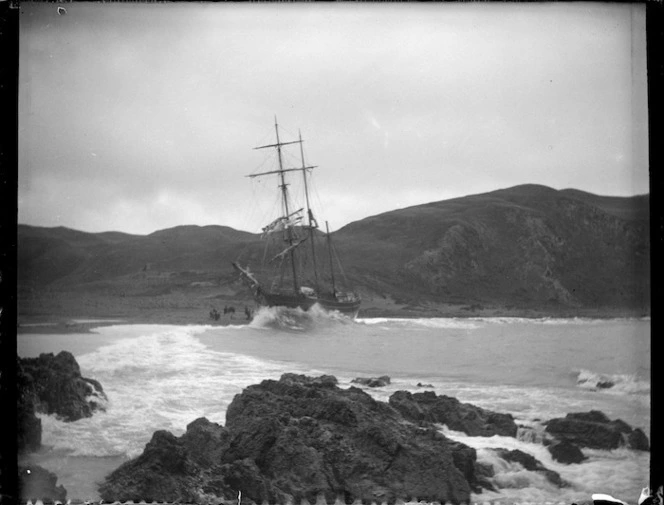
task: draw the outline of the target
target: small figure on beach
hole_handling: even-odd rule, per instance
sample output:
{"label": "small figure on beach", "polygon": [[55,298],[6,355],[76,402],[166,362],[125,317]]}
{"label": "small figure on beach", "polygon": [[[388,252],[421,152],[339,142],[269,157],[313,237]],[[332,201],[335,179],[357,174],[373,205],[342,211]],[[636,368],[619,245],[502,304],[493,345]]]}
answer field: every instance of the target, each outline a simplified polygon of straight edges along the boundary
{"label": "small figure on beach", "polygon": [[232,306],[225,306],[224,309],[224,314],[230,314],[230,317],[232,320],[235,313],[235,308]]}
{"label": "small figure on beach", "polygon": [[251,312],[251,311],[246,305],[244,311],[245,313],[247,321],[248,320],[250,320],[252,315]]}
{"label": "small figure on beach", "polygon": [[213,308],[210,312],[210,318],[216,321],[218,321],[220,318],[220,313],[215,309],[217,308]]}

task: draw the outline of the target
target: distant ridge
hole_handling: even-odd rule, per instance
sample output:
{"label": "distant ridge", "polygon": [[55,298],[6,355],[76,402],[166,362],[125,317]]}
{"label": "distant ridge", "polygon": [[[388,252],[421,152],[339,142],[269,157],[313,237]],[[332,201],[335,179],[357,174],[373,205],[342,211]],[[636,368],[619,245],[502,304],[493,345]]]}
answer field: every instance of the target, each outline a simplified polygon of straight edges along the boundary
{"label": "distant ridge", "polygon": [[[346,268],[345,273],[366,295],[387,298],[409,304],[448,303],[500,308],[540,308],[571,311],[590,308],[650,313],[650,284],[649,195],[622,197],[597,195],[574,189],[557,190],[541,185],[529,184],[394,210],[348,224],[332,235]],[[18,289],[79,291],[94,288],[112,292],[117,283],[128,290],[134,277],[141,272],[163,273],[194,272],[200,282],[232,285],[234,278],[230,262],[239,259],[260,259],[263,249],[258,235],[223,226],[179,226],[140,236],[117,232],[88,233],[61,227],[49,228],[18,225]]]}

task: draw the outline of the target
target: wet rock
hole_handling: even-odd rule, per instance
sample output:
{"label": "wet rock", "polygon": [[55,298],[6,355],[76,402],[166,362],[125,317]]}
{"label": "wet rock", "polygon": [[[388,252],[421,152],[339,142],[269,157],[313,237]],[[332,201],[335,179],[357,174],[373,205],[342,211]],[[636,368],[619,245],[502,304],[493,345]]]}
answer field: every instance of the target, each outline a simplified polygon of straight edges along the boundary
{"label": "wet rock", "polygon": [[228,432],[223,427],[216,423],[211,422],[205,418],[200,418],[187,425],[186,432],[181,438],[190,456],[194,462],[202,466],[209,466],[219,461],[223,452],[228,446]]}
{"label": "wet rock", "polygon": [[79,366],[72,354],[66,351],[62,351],[55,356],[51,353],[43,354],[36,358],[19,358],[17,370],[18,394],[27,410],[31,404],[36,411],[55,415],[65,421],[75,421],[79,419],[92,416],[93,412],[97,410],[103,410],[107,398],[99,381],[82,377]]}
{"label": "wet rock", "polygon": [[405,391],[398,391],[390,397],[389,404],[400,412],[405,418],[415,422],[425,422],[445,424],[452,430],[461,431],[471,436],[489,436],[498,435],[516,437],[518,428],[511,414],[496,413],[470,404],[460,402],[455,398],[442,395],[438,396],[433,392],[427,391],[413,394]]}
{"label": "wet rock", "polygon": [[17,443],[17,448],[19,452],[31,452],[36,451],[41,447],[42,429],[41,421],[35,414],[34,402],[29,395],[21,395],[19,391],[19,396],[17,399],[17,423],[16,427]]}
{"label": "wet rock", "polygon": [[[175,501],[196,503],[201,501],[201,477],[205,469],[212,468],[227,445],[227,435],[224,428],[217,424],[202,418],[188,424],[186,433],[181,437],[176,437],[168,431],[162,430],[156,432],[139,457],[123,464],[113,472],[99,488],[99,492],[103,500],[108,501],[160,501]],[[231,491],[222,484],[219,491]],[[213,479],[207,486],[216,489]]]}
{"label": "wet rock", "polygon": [[579,447],[584,447],[608,450],[615,449],[622,446],[626,446],[638,450],[647,450],[648,444],[647,438],[641,430],[637,433],[626,423],[619,419],[611,421],[602,411],[591,411],[584,413],[568,413],[565,418],[556,418],[546,422],[546,431],[557,438],[571,443]]}
{"label": "wet rock", "polygon": [[557,472],[547,469],[541,462],[531,455],[517,449],[513,450],[501,449],[497,449],[496,452],[504,461],[519,463],[524,469],[543,474],[550,482],[558,487],[564,487],[568,485],[560,476]]}
{"label": "wet rock", "polygon": [[491,464],[487,464],[476,462],[475,465],[475,472],[476,480],[479,486],[484,489],[491,491],[497,491],[497,490],[491,481],[495,474],[494,468]]}
{"label": "wet rock", "polygon": [[587,459],[579,448],[575,445],[565,440],[561,441],[555,442],[548,446],[548,449],[553,459],[561,463],[568,464],[577,464]]}
{"label": "wet rock", "polygon": [[39,466],[33,465],[27,466],[18,466],[18,487],[19,499],[23,502],[30,500],[34,502],[39,499],[46,503],[58,500],[64,503],[66,500],[67,491],[62,485],[56,486],[57,482],[57,476],[53,473]]}
{"label": "wet rock", "polygon": [[628,446],[633,449],[637,450],[646,451],[650,450],[648,438],[642,430],[637,428],[628,434],[627,438]]}
{"label": "wet rock", "polygon": [[417,387],[428,388],[433,388],[435,387],[431,384],[425,384],[418,382],[417,385]]}
{"label": "wet rock", "polygon": [[613,387],[614,387],[615,383],[609,380],[605,380],[607,381],[601,381],[597,382],[596,387],[599,389],[609,389]]}
{"label": "wet rock", "polygon": [[391,380],[389,376],[383,376],[375,378],[356,378],[351,381],[353,383],[363,385],[369,387],[383,387],[390,384]]}
{"label": "wet rock", "polygon": [[17,358],[17,423],[16,427],[17,433],[17,448],[19,452],[30,451],[37,451],[41,446],[41,442],[42,430],[41,421],[35,414],[35,403],[37,400],[35,395],[31,388],[21,363],[21,360]]}
{"label": "wet rock", "polygon": [[109,475],[98,490],[105,501],[133,499],[205,502],[213,496],[219,499],[235,499],[239,490],[244,498],[258,502],[299,503],[303,498],[314,504],[320,496],[330,503],[340,498],[349,503],[356,500],[394,503],[398,499],[417,498],[421,500],[457,503],[469,501],[471,491],[479,492],[481,479],[476,478],[476,453],[474,449],[448,439],[432,426],[422,428],[406,422],[401,414],[386,403],[377,401],[359,388],[340,389],[332,376],[314,378],[286,373],[279,381],[267,380],[247,388],[235,397],[227,411],[225,428],[201,418],[188,425],[186,434],[178,438],[166,432],[156,432],[141,456],[124,464]]}

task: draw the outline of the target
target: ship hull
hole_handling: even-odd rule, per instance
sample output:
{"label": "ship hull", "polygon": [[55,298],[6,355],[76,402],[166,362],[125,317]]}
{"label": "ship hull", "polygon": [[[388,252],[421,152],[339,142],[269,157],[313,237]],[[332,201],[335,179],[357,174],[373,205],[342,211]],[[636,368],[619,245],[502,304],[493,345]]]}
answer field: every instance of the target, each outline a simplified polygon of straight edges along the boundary
{"label": "ship hull", "polygon": [[262,292],[259,304],[270,307],[276,307],[299,308],[306,311],[317,304],[327,311],[337,311],[352,318],[357,316],[361,303],[359,300],[351,301],[340,301],[335,299],[304,295],[300,296],[296,295],[279,293],[270,293]]}

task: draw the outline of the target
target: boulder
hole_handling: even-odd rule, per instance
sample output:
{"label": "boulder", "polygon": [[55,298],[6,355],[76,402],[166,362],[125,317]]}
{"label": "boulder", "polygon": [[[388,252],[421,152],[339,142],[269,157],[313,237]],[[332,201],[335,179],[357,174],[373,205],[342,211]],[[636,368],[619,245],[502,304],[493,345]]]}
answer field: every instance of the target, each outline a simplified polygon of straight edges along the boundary
{"label": "boulder", "polygon": [[585,447],[597,449],[611,450],[622,446],[626,446],[636,450],[648,450],[648,439],[642,430],[635,430],[626,423],[619,419],[611,421],[605,414],[599,411],[592,411],[584,413],[568,413],[565,418],[557,418],[547,421],[545,430],[559,440],[569,442],[579,447]]}
{"label": "boulder", "polygon": [[108,476],[98,490],[105,501],[140,499],[161,501],[204,502],[222,499],[233,500],[241,490],[243,498],[257,502],[299,503],[303,498],[314,504],[321,497],[331,504],[338,498],[348,503],[357,500],[394,503],[398,499],[414,499],[454,503],[469,502],[471,491],[480,492],[479,482],[487,480],[485,475],[477,479],[476,450],[457,442],[451,441],[432,426],[421,427],[405,422],[401,414],[386,403],[377,401],[359,388],[340,389],[335,378],[330,376],[315,378],[286,373],[278,381],[268,380],[248,387],[234,398],[227,411],[225,428],[202,418],[190,423],[185,434],[178,438],[167,432],[156,432],[140,457],[122,465]]}
{"label": "boulder", "polygon": [[601,381],[597,382],[596,387],[599,389],[609,389],[613,387],[614,387],[615,383],[609,380],[604,380],[606,381]]}
{"label": "boulder", "polygon": [[34,502],[39,499],[46,503],[58,500],[64,503],[66,499],[67,490],[61,485],[56,487],[57,481],[57,476],[53,473],[39,466],[33,465],[28,466],[18,466],[18,481],[17,479],[19,498],[21,502],[25,502],[30,499]]}
{"label": "boulder", "polygon": [[16,422],[17,450],[20,452],[31,452],[36,451],[41,447],[42,429],[41,421],[35,414],[34,402],[31,395],[22,394],[19,390],[17,401],[17,417]]}
{"label": "boulder", "polygon": [[28,451],[37,451],[41,446],[42,428],[41,421],[35,414],[35,406],[36,398],[27,379],[19,358],[17,364],[17,388],[16,392],[17,396],[17,422],[16,426],[17,444],[17,448],[19,452]]}
{"label": "boulder", "polygon": [[562,441],[558,441],[553,443],[548,446],[548,450],[555,461],[566,464],[577,464],[587,459],[578,447],[570,442],[564,440]]}
{"label": "boulder", "polygon": [[628,434],[627,439],[628,446],[633,449],[637,450],[646,451],[650,450],[648,438],[642,430],[637,428]]}
{"label": "boulder", "polygon": [[462,403],[455,398],[442,395],[438,396],[434,392],[428,391],[413,394],[405,391],[398,391],[389,398],[389,404],[400,412],[406,419],[416,422],[424,422],[446,424],[450,430],[461,431],[471,436],[489,436],[498,435],[516,437],[518,428],[511,414],[496,413],[467,403]]}
{"label": "boulder", "polygon": [[365,386],[374,388],[375,387],[383,387],[390,384],[391,380],[389,376],[383,376],[375,378],[363,378],[359,377],[352,380],[351,382]]}
{"label": "boulder", "polygon": [[526,470],[540,473],[544,475],[550,482],[558,487],[564,487],[568,485],[560,476],[557,472],[548,469],[538,460],[535,457],[520,450],[509,450],[500,448],[495,451],[505,461],[518,463]]}
{"label": "boulder", "polygon": [[55,356],[51,353],[43,354],[36,358],[18,358],[17,377],[19,399],[22,399],[25,408],[29,409],[30,404],[38,412],[55,415],[65,421],[74,421],[86,417],[91,417],[94,411],[103,410],[107,399],[102,387],[98,381],[82,377],[80,372],[80,368],[73,355],[65,350]]}

